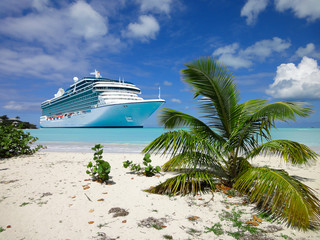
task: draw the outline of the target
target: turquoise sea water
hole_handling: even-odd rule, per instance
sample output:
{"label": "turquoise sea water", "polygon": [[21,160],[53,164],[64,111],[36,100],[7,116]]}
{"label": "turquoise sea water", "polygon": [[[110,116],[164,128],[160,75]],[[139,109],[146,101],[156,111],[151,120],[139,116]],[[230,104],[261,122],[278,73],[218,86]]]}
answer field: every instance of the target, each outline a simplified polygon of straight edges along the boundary
{"label": "turquoise sea water", "polygon": [[[40,129],[36,129],[26,130],[31,133],[31,135],[40,138],[36,143],[45,145],[48,147],[48,151],[73,151],[90,152],[93,145],[97,143],[102,143],[105,147],[105,152],[140,152],[146,145],[166,131],[162,128],[42,128]],[[316,149],[320,149],[320,128],[280,128],[278,129],[272,129],[272,135],[273,139],[287,139],[300,142]]]}

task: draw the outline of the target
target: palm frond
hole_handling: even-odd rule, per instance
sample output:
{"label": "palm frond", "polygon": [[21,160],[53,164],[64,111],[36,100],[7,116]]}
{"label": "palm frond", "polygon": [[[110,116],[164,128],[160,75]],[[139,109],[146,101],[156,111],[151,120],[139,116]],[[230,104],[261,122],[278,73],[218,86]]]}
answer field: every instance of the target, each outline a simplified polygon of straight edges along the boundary
{"label": "palm frond", "polygon": [[210,128],[217,129],[220,134],[224,139],[228,138],[237,126],[239,120],[242,114],[242,106],[237,104],[231,105],[227,107],[229,107],[228,112],[228,118],[227,120],[229,124],[229,129],[227,132],[225,123],[221,117],[216,110],[216,105],[211,99],[204,97],[205,98],[198,99],[199,104],[197,106],[201,113],[204,113],[204,115],[201,115],[200,118],[203,119]]}
{"label": "palm frond", "polygon": [[264,106],[267,104],[267,100],[259,99],[251,99],[253,100],[249,100],[239,105],[242,105],[244,110],[247,114],[247,115],[251,115],[257,112],[257,110],[259,110]]}
{"label": "palm frond", "polygon": [[285,121],[291,120],[296,121],[296,115],[302,117],[307,117],[313,112],[308,103],[295,102],[280,102],[272,103],[268,104],[267,100],[253,99],[241,104],[243,108],[243,114],[239,118],[238,122],[240,128],[242,124],[248,126],[249,123],[251,132],[255,134],[259,137],[261,141],[266,140],[268,141],[271,140],[271,135],[270,131],[271,127],[275,127],[276,120]]}
{"label": "palm frond", "polygon": [[257,99],[253,99],[241,104],[242,110],[242,114],[238,121],[239,125],[239,127],[243,127],[240,125],[250,126],[250,132],[251,132],[257,136],[262,140],[271,140],[271,136],[270,129],[273,123],[270,119],[269,113],[262,110],[267,104],[267,100]]}
{"label": "palm frond", "polygon": [[179,130],[175,131],[170,131],[165,133],[161,135],[150,143],[149,145],[144,148],[142,152],[147,153],[147,152],[152,153],[158,154],[160,153],[164,154],[168,153],[174,156],[180,153],[193,152],[198,152],[202,154],[207,154],[213,156],[217,155],[219,156],[220,154],[211,144],[200,136],[191,134],[187,131],[183,130]]}
{"label": "palm frond", "polygon": [[190,127],[194,129],[199,129],[204,132],[206,132],[206,135],[218,140],[221,141],[223,140],[219,134],[200,120],[190,115],[177,111],[170,109],[165,108],[161,111],[160,116],[160,120],[159,120],[161,124],[164,124],[165,128],[171,129],[175,128],[184,127]]}
{"label": "palm frond", "polygon": [[265,167],[260,167],[258,168],[250,168],[240,176],[237,179],[234,185],[234,188],[239,191],[248,195],[251,202],[255,202],[262,212],[269,214],[275,220],[279,220],[286,223],[289,226],[303,230],[312,229],[319,227],[320,221],[320,203],[318,199],[310,188],[289,175],[283,170],[270,169]]}
{"label": "palm frond", "polygon": [[267,104],[263,104],[259,107],[257,107],[257,110],[252,116],[253,119],[263,119],[267,120],[273,125],[275,120],[285,121],[290,120],[296,121],[296,115],[300,116],[301,117],[306,117],[310,116],[313,112],[313,111],[310,107],[311,105],[307,103],[301,102],[288,102],[282,101],[284,102],[278,102]]}
{"label": "palm frond", "polygon": [[294,141],[288,140],[272,140],[270,141],[262,144],[253,150],[252,151],[248,157],[252,158],[260,154],[269,155],[267,154],[272,154],[280,157],[287,162],[289,162],[293,164],[308,164],[311,162],[316,160],[319,155],[312,150],[307,146]]}
{"label": "palm frond", "polygon": [[221,160],[209,155],[195,152],[190,153],[188,152],[186,153],[179,154],[173,157],[162,166],[163,171],[178,171],[182,169],[205,169],[209,172],[214,172],[217,177],[221,179],[223,178],[227,178],[228,176],[226,173],[226,171],[223,166],[220,162]]}
{"label": "palm frond", "polygon": [[258,145],[257,138],[260,132],[260,127],[254,122],[249,122],[245,124],[241,124],[236,128],[234,130],[226,143],[224,147],[230,151],[235,150],[235,152],[240,152],[244,154],[248,153]]}
{"label": "palm frond", "polygon": [[270,140],[271,136],[270,134],[270,130],[262,125],[260,120],[251,118],[252,113],[257,109],[255,108],[266,101],[255,99],[238,105],[238,112],[235,116],[233,124],[233,131],[224,145],[224,148],[230,152],[234,152],[233,157],[237,158],[239,154],[243,154],[248,155],[251,151],[253,149],[257,147],[259,143],[259,139],[261,141]]}
{"label": "palm frond", "polygon": [[198,103],[196,106],[200,113],[202,113],[205,115],[201,115],[200,118],[204,120],[209,127],[212,128],[219,130],[220,134],[225,135],[225,127],[219,116],[217,111],[216,110],[215,105],[212,101],[211,99],[205,97],[197,99]]}
{"label": "palm frond", "polygon": [[202,96],[212,102],[213,107],[215,108],[205,107],[210,116],[210,109],[213,111],[211,115],[215,114],[217,113],[220,119],[226,133],[228,136],[231,132],[232,125],[230,121],[232,117],[232,113],[233,109],[237,104],[239,100],[239,95],[234,81],[233,76],[224,66],[219,63],[213,58],[200,58],[190,63],[186,64],[187,68],[181,71],[182,75],[182,79],[192,87],[194,91],[194,97]]}
{"label": "palm frond", "polygon": [[215,175],[205,171],[195,171],[184,173],[179,175],[168,179],[164,182],[156,186],[146,190],[144,190],[151,193],[160,194],[165,194],[172,195],[179,194],[184,195],[191,194],[195,195],[198,193],[205,192],[211,189],[214,189],[216,184],[215,179]]}

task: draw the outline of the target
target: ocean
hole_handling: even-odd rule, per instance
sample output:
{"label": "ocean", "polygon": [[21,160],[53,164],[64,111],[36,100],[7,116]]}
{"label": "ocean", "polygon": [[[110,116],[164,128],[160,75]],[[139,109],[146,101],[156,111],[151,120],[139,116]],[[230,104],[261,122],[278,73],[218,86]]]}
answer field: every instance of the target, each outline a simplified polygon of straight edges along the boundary
{"label": "ocean", "polygon": [[[81,152],[92,152],[91,148],[96,144],[101,143],[104,147],[104,152],[115,153],[119,152],[120,153],[139,153],[149,143],[166,131],[162,128],[42,128],[36,129],[25,130],[33,136],[39,139],[36,143],[48,146],[46,151]],[[272,139],[288,139],[302,143],[310,147],[320,154],[320,128],[280,128],[276,129],[272,129]]]}

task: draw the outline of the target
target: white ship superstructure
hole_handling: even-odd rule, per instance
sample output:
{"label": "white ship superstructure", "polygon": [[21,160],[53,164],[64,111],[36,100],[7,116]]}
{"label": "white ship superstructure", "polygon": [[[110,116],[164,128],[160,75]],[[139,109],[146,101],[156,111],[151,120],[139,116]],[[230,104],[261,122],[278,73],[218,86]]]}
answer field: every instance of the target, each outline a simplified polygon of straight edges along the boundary
{"label": "white ship superstructure", "polygon": [[41,104],[42,114],[40,118],[40,126],[43,127],[142,127],[145,120],[165,102],[159,95],[159,99],[145,100],[137,95],[142,93],[139,88],[132,83],[120,79],[114,80],[102,77],[98,71],[94,72],[95,77],[86,77],[80,80],[75,77],[72,85],[65,91],[61,87],[54,98],[45,101]]}

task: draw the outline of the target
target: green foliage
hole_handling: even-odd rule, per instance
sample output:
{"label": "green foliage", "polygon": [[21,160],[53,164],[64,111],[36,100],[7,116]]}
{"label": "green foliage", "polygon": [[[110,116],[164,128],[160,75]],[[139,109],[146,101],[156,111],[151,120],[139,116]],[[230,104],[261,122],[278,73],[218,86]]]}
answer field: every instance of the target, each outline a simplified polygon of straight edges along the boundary
{"label": "green foliage", "polygon": [[0,228],[0,233],[4,231],[5,231],[5,229],[1,227]]}
{"label": "green foliage", "polygon": [[264,167],[256,167],[248,170],[238,178],[234,185],[235,188],[240,191],[248,194],[251,202],[256,202],[260,208],[262,212],[269,213],[274,220],[284,221],[290,217],[291,221],[290,224],[297,226],[300,229],[304,229],[308,227],[314,228],[317,224],[317,218],[320,216],[309,216],[309,212],[316,212],[319,210],[320,206],[319,202],[317,202],[317,198],[308,187],[296,179],[289,176],[288,173],[283,170],[271,169]]}
{"label": "green foliage", "polygon": [[205,192],[210,189],[214,189],[215,185],[214,178],[209,174],[203,171],[198,171],[196,172],[191,172],[183,173],[177,176],[168,179],[164,182],[152,188],[146,190],[147,192],[159,194],[166,194],[170,196],[177,194],[186,195],[192,193],[201,192]]}
{"label": "green foliage", "polygon": [[215,224],[210,228],[206,227],[206,231],[207,230],[205,233],[213,232],[214,234],[219,236],[220,235],[224,234],[224,231],[222,227],[221,223],[217,223]]}
{"label": "green foliage", "polygon": [[2,115],[4,116],[0,116],[0,125],[4,125],[6,126],[11,125],[15,127],[17,127],[21,129],[37,129],[36,125],[32,124],[28,122],[21,121],[20,119],[21,118],[17,116],[15,119],[10,119],[6,116],[8,115]]}
{"label": "green foliage", "polygon": [[235,197],[236,195],[236,191],[235,190],[231,188],[232,189],[227,190],[227,193],[226,194],[230,196]]}
{"label": "green foliage", "polygon": [[100,230],[103,226],[104,227],[108,226],[108,223],[103,223],[105,224],[98,224],[97,226]]}
{"label": "green foliage", "polygon": [[271,213],[265,212],[260,212],[257,216],[262,219],[263,219],[268,222],[273,223],[274,221],[274,220],[271,215]]}
{"label": "green foliage", "polygon": [[163,228],[163,226],[157,224],[153,224],[152,227],[158,230],[162,230]]}
{"label": "green foliage", "polygon": [[30,136],[30,133],[24,131],[11,125],[0,125],[0,158],[7,158],[11,157],[25,154],[28,155],[32,154],[36,152],[42,148],[45,148],[41,145],[38,145],[33,148],[32,149],[30,145],[34,143],[38,138]]}
{"label": "green foliage", "polygon": [[128,160],[123,162],[123,167],[126,168],[130,167],[131,172],[132,171],[138,172],[142,169],[141,168],[140,164],[133,164],[133,162]]}
{"label": "green foliage", "polygon": [[150,158],[150,154],[148,153],[146,153],[143,159],[143,163],[145,166],[145,174],[147,177],[151,177],[155,175],[155,174],[160,172],[161,170],[160,166],[155,166],[157,167],[152,166],[151,163],[152,160]]}
{"label": "green foliage", "polygon": [[241,214],[244,213],[240,210],[236,211],[233,208],[231,213],[224,210],[223,211],[219,216],[221,220],[227,220],[233,222],[233,227],[237,227],[240,228],[242,227]]}
{"label": "green foliage", "polygon": [[106,161],[102,160],[103,156],[102,157],[103,151],[103,147],[101,144],[97,144],[91,149],[94,151],[95,151],[93,159],[95,163],[95,164],[90,161],[87,166],[88,170],[85,172],[88,174],[95,180],[99,181],[100,182],[107,182],[109,179],[109,174],[111,170],[111,168],[110,164]]}
{"label": "green foliage", "polygon": [[209,185],[201,183],[212,183],[218,180],[226,186],[248,195],[252,202],[255,202],[262,211],[269,212],[274,219],[279,219],[288,225],[303,230],[320,227],[320,200],[313,194],[312,190],[293,177],[278,171],[264,170],[253,166],[248,162],[259,154],[274,155],[289,163],[296,165],[305,165],[317,159],[318,155],[307,146],[294,141],[284,140],[272,140],[271,131],[277,121],[287,122],[289,120],[295,121],[296,117],[308,117],[313,111],[308,103],[294,102],[278,102],[270,103],[266,100],[260,99],[255,99],[240,103],[240,96],[235,83],[233,74],[225,67],[213,58],[200,58],[186,64],[186,68],[181,71],[182,78],[193,91],[194,98],[201,113],[199,118],[171,109],[164,109],[160,115],[160,123],[167,129],[183,128],[182,129],[168,131],[151,142],[143,151],[144,153],[167,154],[172,157],[163,166],[164,171],[177,171],[182,173],[169,179],[147,191],[162,194],[190,193],[197,194]]}
{"label": "green foliage", "polygon": [[163,238],[166,239],[170,240],[174,238],[170,235],[163,235]]}
{"label": "green foliage", "polygon": [[187,228],[186,233],[191,235],[193,238],[193,239],[201,236],[202,232],[201,230],[198,230],[194,228]]}
{"label": "green foliage", "polygon": [[21,207],[25,206],[32,203],[27,202],[24,202],[19,206]]}
{"label": "green foliage", "polygon": [[[225,221],[232,222],[232,226],[237,228],[237,231],[232,232],[230,231],[225,232],[236,239],[240,239],[244,237],[245,233],[249,232],[249,233],[253,235],[257,234],[262,231],[258,228],[249,224],[245,223],[241,220],[241,215],[244,213],[240,210],[236,211],[235,209],[232,209],[232,211],[228,212],[224,210],[220,215],[219,213],[219,219],[220,217],[221,221]],[[216,223],[213,227],[209,228],[208,227],[206,228],[207,232],[206,233],[210,232],[214,232],[217,235],[221,235],[225,233],[220,223]]]}
{"label": "green foliage", "polygon": [[144,168],[145,169],[141,168],[140,164],[135,164],[131,161],[128,160],[123,162],[123,167],[126,168],[130,167],[130,170],[138,173],[142,173],[148,177],[152,177],[153,176],[161,171],[161,167],[159,166],[154,167],[154,166],[151,165],[152,160],[150,158],[150,154],[148,153],[144,155],[143,162]]}
{"label": "green foliage", "polygon": [[124,161],[123,163],[123,167],[126,168],[127,168],[132,165],[132,161],[126,160],[128,161]]}
{"label": "green foliage", "polygon": [[287,235],[286,235],[282,233],[281,232],[281,236],[282,238],[288,240],[286,239],[291,240],[293,239]]}

